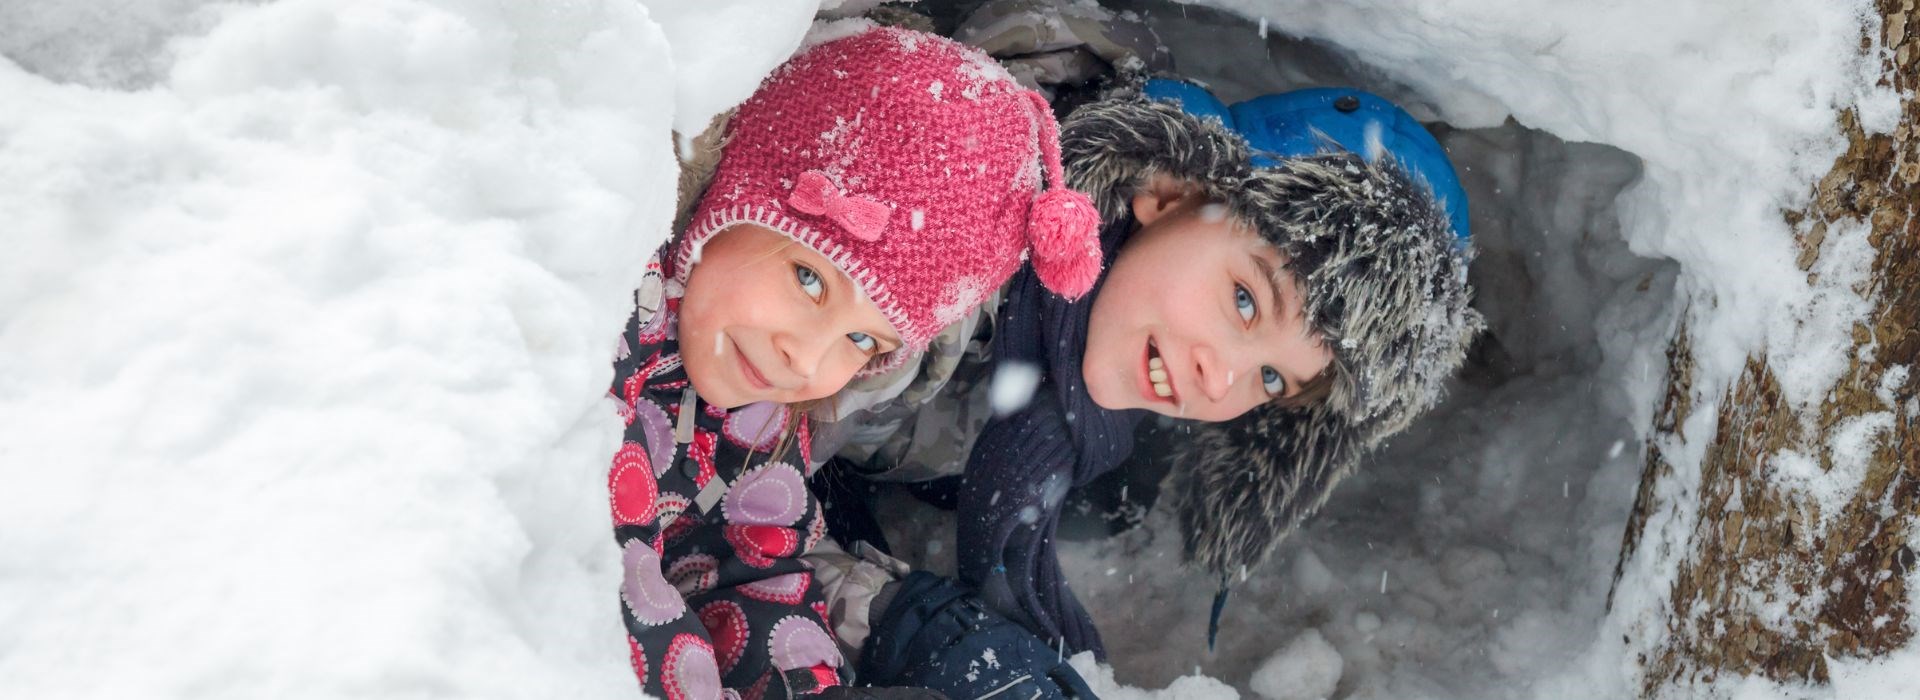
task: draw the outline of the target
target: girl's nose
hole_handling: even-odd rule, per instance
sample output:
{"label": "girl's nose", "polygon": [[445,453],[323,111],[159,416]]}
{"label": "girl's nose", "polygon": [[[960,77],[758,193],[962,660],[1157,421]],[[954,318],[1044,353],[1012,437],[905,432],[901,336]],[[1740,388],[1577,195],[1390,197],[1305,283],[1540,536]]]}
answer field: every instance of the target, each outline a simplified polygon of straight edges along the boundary
{"label": "girl's nose", "polygon": [[1196,381],[1202,391],[1211,401],[1218,402],[1227,398],[1230,386],[1227,375],[1229,370],[1225,367],[1218,355],[1210,348],[1205,346],[1197,346],[1191,351]]}
{"label": "girl's nose", "polygon": [[831,338],[818,330],[800,329],[788,329],[775,335],[774,344],[781,354],[781,358],[790,374],[795,375],[802,385],[809,381],[824,359],[830,347]]}

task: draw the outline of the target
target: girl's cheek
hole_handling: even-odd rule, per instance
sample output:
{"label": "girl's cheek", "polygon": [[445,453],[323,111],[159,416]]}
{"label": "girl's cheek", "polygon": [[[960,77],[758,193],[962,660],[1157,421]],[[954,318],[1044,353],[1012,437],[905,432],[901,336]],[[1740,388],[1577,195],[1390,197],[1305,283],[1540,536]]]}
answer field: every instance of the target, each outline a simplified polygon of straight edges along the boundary
{"label": "girl's cheek", "polygon": [[868,358],[864,352],[854,351],[844,351],[836,361],[826,386],[822,386],[823,396],[837,393],[852,381],[853,377],[866,363]]}
{"label": "girl's cheek", "polygon": [[846,357],[847,353],[843,352],[836,361],[825,379],[821,388],[822,392],[828,394],[836,393],[850,382],[854,373],[858,371],[858,366],[851,363]]}
{"label": "girl's cheek", "polygon": [[762,285],[755,293],[745,293],[748,288],[742,288],[742,292],[733,298],[734,316],[761,330],[767,330],[782,322],[792,324],[805,323],[799,315],[800,311],[794,308],[777,285]]}

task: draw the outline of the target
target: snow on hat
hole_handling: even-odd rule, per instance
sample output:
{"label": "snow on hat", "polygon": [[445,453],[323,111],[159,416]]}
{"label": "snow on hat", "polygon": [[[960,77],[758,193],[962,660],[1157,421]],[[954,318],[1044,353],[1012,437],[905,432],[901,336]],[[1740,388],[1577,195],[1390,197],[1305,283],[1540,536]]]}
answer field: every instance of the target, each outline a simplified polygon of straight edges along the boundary
{"label": "snow on hat", "polygon": [[[1035,270],[1050,289],[1070,299],[1086,294],[1099,275],[1098,216],[1087,196],[1063,188],[1056,123],[1043,97],[1020,86],[986,54],[941,37],[900,28],[872,27],[808,47],[774,71],[732,117],[720,162],[674,255],[674,278],[683,284],[701,246],[715,234],[737,224],[752,223],[776,230],[820,253],[851,278],[888,318],[906,350],[878,360],[868,371],[896,366],[910,353],[922,351],[941,329],[970,312],[1018,269],[1030,251]],[[1043,192],[1042,174],[1054,188]]]}
{"label": "snow on hat", "polygon": [[1091,193],[1106,220],[1130,216],[1130,197],[1151,175],[1162,174],[1192,183],[1282,251],[1305,292],[1307,319],[1334,352],[1332,388],[1326,401],[1296,409],[1268,403],[1232,421],[1203,425],[1182,446],[1170,475],[1189,560],[1221,575],[1259,564],[1296,525],[1322,505],[1333,488],[1368,453],[1437,402],[1444,384],[1463,361],[1468,345],[1485,323],[1469,305],[1471,294],[1464,272],[1472,250],[1455,235],[1449,216],[1423,178],[1411,177],[1390,155],[1371,160],[1340,150],[1266,160],[1217,117],[1198,116],[1125,87],[1072,113],[1062,126],[1062,150],[1072,187]]}

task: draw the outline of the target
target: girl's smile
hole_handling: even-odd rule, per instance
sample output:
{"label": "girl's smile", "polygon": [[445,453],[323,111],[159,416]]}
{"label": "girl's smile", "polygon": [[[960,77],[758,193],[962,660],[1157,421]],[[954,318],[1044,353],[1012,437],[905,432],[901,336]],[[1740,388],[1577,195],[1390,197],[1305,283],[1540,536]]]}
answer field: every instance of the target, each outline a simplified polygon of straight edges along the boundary
{"label": "girl's smile", "polygon": [[775,387],[740,349],[737,343],[730,340],[734,354],[737,359],[740,373],[750,387],[757,391],[772,391]]}

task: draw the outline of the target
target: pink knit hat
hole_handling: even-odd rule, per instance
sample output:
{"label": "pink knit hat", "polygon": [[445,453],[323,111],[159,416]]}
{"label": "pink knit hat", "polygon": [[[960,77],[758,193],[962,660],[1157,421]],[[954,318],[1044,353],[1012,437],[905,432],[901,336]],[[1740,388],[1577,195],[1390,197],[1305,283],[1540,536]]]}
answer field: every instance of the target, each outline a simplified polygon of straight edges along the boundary
{"label": "pink knit hat", "polygon": [[[701,245],[726,227],[749,222],[777,230],[820,253],[856,282],[891,322],[905,346],[874,370],[902,362],[909,353],[922,351],[941,329],[969,313],[1018,269],[1030,249],[1039,279],[1055,292],[1072,299],[1087,293],[1101,270],[1097,212],[1086,195],[1063,188],[1056,123],[1043,97],[1020,86],[983,52],[938,36],[898,28],[870,27],[856,34],[808,47],[774,71],[732,117],[719,165],[672,260],[672,278],[684,283]],[[1042,172],[1054,189],[1042,192]]]}

